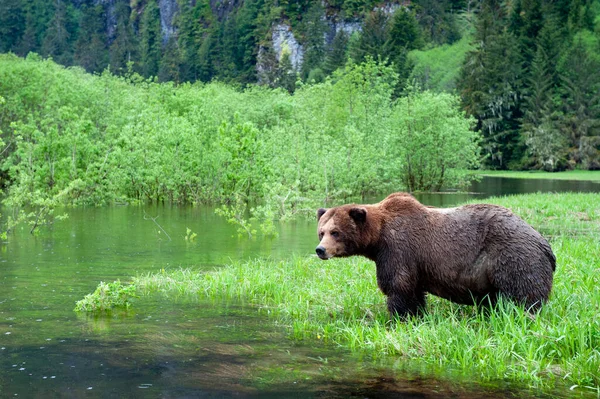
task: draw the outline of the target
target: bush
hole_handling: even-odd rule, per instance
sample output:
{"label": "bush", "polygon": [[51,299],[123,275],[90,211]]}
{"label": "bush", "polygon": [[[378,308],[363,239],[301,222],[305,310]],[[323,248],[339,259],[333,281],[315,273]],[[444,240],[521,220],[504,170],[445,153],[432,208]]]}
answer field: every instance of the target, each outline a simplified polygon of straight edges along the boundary
{"label": "bush", "polygon": [[131,299],[137,297],[135,294],[137,287],[133,284],[123,284],[118,280],[111,283],[101,282],[93,293],[86,295],[83,299],[76,302],[76,306],[74,310],[78,312],[83,312],[96,313],[109,312],[116,308],[128,309],[131,304]]}

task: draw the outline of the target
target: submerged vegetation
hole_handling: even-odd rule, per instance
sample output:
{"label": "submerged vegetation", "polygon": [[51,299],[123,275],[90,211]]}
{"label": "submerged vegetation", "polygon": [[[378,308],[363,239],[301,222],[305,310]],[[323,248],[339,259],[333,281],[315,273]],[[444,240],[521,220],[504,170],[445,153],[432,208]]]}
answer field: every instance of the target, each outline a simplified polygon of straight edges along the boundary
{"label": "submerged vegetation", "polygon": [[208,273],[198,273],[191,270],[164,271],[134,278],[134,283],[141,292],[161,292],[168,296],[207,296],[212,298],[238,300],[256,307],[273,317],[290,331],[294,339],[319,340],[382,356],[398,356],[431,369],[491,381],[507,380],[523,382],[533,387],[549,389],[565,385],[574,389],[599,391],[600,387],[600,320],[597,316],[600,308],[600,262],[597,256],[600,251],[600,219],[600,194],[536,194],[492,199],[488,202],[509,207],[540,231],[552,233],[551,243],[557,257],[557,267],[551,299],[533,320],[521,308],[511,303],[502,303],[492,312],[482,312],[473,307],[458,305],[436,297],[429,297],[426,315],[403,322],[390,321],[383,296],[377,289],[374,264],[361,258],[337,259],[324,262],[312,257],[281,261],[257,260],[235,263]]}
{"label": "submerged vegetation", "polygon": [[[228,218],[250,212],[267,235],[271,233],[270,221],[315,209],[316,204],[406,187],[412,190],[438,190],[443,186],[456,186],[468,180],[464,170],[478,165],[477,133],[470,130],[472,121],[461,112],[457,96],[415,90],[397,101],[392,98],[398,76],[393,68],[369,59],[365,63],[348,65],[323,83],[299,87],[293,96],[284,90],[255,87],[242,90],[220,83],[175,85],[147,80],[134,73],[119,78],[107,72],[97,77],[76,68],[68,69],[32,54],[25,60],[12,55],[0,55],[0,95],[6,100],[0,106],[0,137],[3,142],[0,174],[7,196],[5,204],[11,208],[8,230],[21,219],[35,226],[41,217],[50,218],[52,209],[61,204],[82,205],[160,201],[175,203],[225,203],[224,215]],[[252,227],[242,226],[242,230],[252,232]],[[248,204],[263,204],[252,209]]]}

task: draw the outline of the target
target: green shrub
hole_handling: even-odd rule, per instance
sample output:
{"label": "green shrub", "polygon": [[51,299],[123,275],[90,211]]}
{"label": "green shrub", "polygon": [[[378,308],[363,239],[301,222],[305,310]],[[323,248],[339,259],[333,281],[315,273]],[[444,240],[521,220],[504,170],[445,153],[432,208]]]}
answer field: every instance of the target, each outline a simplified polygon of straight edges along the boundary
{"label": "green shrub", "polygon": [[107,312],[117,308],[126,309],[130,307],[132,298],[136,298],[136,285],[132,284],[122,284],[119,279],[111,283],[101,282],[93,293],[86,295],[83,299],[76,302],[75,311],[80,312],[98,313]]}

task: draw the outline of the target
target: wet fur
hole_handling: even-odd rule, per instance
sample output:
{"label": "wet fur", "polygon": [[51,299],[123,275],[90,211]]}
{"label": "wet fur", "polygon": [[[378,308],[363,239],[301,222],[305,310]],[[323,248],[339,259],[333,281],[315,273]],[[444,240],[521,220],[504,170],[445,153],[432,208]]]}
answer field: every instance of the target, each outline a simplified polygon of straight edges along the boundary
{"label": "wet fur", "polygon": [[[555,257],[547,241],[529,225],[506,208],[489,204],[467,205],[450,209],[425,207],[407,193],[395,193],[375,205],[347,205],[319,211],[318,233],[326,258],[362,255],[376,262],[378,286],[386,296],[390,313],[402,316],[418,313],[425,306],[425,294],[430,293],[460,304],[471,304],[483,301],[494,303],[500,295],[523,304],[531,311],[537,310],[549,298],[555,266]],[[330,232],[338,232],[338,238],[332,236]]]}

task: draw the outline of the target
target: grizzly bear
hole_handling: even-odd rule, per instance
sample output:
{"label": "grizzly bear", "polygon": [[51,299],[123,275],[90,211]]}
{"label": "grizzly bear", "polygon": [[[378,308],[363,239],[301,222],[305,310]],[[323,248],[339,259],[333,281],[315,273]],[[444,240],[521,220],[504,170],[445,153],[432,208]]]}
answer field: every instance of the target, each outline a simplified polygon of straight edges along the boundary
{"label": "grizzly bear", "polygon": [[378,287],[387,297],[387,306],[390,313],[401,317],[418,314],[424,309],[426,292],[461,304],[495,304],[499,295],[524,305],[529,312],[536,311],[549,298],[555,267],[555,257],[549,244],[536,230],[504,207],[486,204],[467,205],[447,209],[424,206],[408,193],[393,193],[377,204],[369,205],[350,204],[318,211],[318,235],[320,242],[315,251],[321,259],[362,255],[375,262]]}

